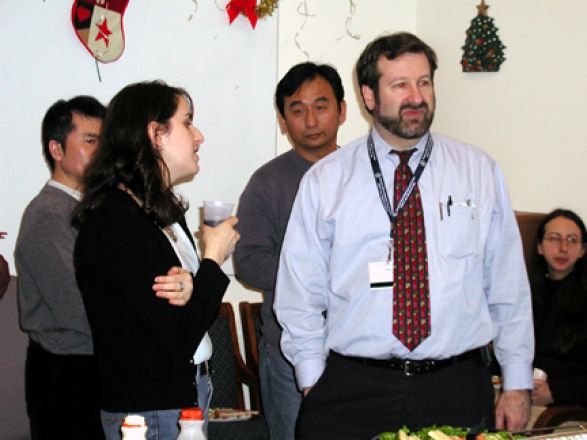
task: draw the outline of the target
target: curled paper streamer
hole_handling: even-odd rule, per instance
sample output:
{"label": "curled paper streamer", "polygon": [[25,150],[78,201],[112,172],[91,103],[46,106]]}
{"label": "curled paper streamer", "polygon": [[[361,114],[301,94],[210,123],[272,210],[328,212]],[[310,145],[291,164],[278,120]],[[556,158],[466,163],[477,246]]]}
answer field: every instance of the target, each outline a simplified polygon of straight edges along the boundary
{"label": "curled paper streamer", "polygon": [[304,0],[299,3],[297,10],[298,14],[304,17],[304,19],[300,27],[296,33],[294,39],[294,41],[298,49],[305,55],[307,60],[311,59],[310,58],[309,53],[305,50],[299,42],[299,37],[301,33],[307,22],[308,17],[313,17],[314,15],[308,13],[307,2]]}
{"label": "curled paper streamer", "polygon": [[226,6],[225,4],[225,6],[221,6],[218,4],[218,0],[214,0],[216,1],[214,2],[218,10],[222,11],[224,13],[226,9],[225,10]]}
{"label": "curled paper streamer", "polygon": [[345,34],[340,36],[338,39],[339,41],[347,35],[354,39],[358,40],[362,37],[358,34],[356,34],[352,33],[351,28],[353,17],[356,11],[356,6],[354,0],[349,0],[349,10],[350,8],[349,14],[346,19],[345,22]]}
{"label": "curled paper streamer", "polygon": [[198,4],[197,0],[192,0],[194,4],[194,8],[191,14],[189,15],[188,20],[189,21],[191,21],[195,14],[198,8]]}

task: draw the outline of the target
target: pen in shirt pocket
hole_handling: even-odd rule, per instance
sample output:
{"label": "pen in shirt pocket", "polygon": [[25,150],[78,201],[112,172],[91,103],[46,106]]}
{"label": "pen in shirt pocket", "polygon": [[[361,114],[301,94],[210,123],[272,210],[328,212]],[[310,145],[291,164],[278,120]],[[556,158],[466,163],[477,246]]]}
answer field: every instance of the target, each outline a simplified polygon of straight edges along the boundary
{"label": "pen in shirt pocket", "polygon": [[[453,196],[449,195],[447,200],[446,205],[447,216],[450,217],[451,213],[451,207],[453,204],[452,197]],[[439,202],[439,208],[440,220],[443,221],[444,219],[444,204],[441,202]]]}
{"label": "pen in shirt pocket", "polygon": [[[475,211],[477,207],[477,205],[474,201],[469,198],[464,201],[460,202],[459,201],[453,202],[451,197],[449,196],[450,207],[456,208],[454,207],[464,208],[468,209],[470,214],[470,218],[473,219],[475,218]],[[447,209],[449,209],[448,203],[447,205]],[[450,217],[450,209],[448,212]]]}

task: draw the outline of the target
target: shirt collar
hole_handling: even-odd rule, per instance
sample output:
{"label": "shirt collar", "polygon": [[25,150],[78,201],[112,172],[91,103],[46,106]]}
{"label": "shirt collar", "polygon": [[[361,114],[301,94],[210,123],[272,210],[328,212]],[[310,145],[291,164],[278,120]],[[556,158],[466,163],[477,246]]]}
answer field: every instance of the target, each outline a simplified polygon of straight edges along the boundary
{"label": "shirt collar", "polygon": [[73,189],[55,180],[51,179],[47,182],[47,185],[54,187],[65,192],[77,200],[80,201],[82,197],[82,195],[80,191]]}
{"label": "shirt collar", "polygon": [[[388,143],[383,139],[375,128],[371,128],[371,133],[377,155],[380,159],[388,157],[395,163],[399,163],[399,159],[397,155],[393,154],[389,154],[391,151],[396,149],[394,146]],[[410,158],[410,163],[417,163],[420,159],[423,153],[428,137],[428,133],[422,137],[414,147],[416,151]],[[428,132],[430,135],[432,134]]]}

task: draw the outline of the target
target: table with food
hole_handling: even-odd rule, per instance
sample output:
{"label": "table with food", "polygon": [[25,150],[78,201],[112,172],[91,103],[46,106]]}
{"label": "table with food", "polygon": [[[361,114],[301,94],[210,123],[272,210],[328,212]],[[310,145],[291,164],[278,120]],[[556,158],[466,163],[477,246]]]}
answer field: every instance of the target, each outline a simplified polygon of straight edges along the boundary
{"label": "table with food", "polygon": [[450,426],[447,425],[426,427],[418,430],[411,430],[405,427],[396,432],[386,432],[379,435],[371,440],[517,440],[521,439],[530,440],[587,440],[587,425],[577,424],[578,425],[565,426],[540,429],[514,433],[503,431],[491,432],[487,431],[477,432],[477,430]]}

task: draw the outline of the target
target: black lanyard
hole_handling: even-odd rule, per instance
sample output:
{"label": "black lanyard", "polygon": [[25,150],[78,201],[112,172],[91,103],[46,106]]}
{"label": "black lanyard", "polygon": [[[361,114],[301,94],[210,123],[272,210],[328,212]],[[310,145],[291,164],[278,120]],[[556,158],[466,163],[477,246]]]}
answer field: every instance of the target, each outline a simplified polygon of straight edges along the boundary
{"label": "black lanyard", "polygon": [[423,171],[427,164],[430,157],[433,145],[433,139],[429,132],[425,148],[417,168],[394,210],[392,210],[390,201],[380,167],[371,133],[368,138],[368,151],[374,176],[381,201],[391,223],[390,234],[391,240],[393,243],[393,226],[395,221],[402,210],[404,208],[411,193],[415,187]]}

